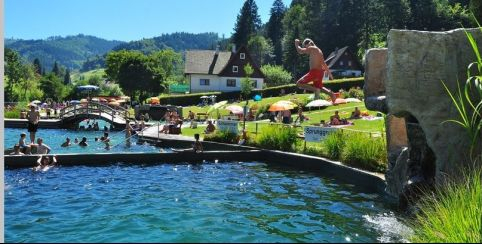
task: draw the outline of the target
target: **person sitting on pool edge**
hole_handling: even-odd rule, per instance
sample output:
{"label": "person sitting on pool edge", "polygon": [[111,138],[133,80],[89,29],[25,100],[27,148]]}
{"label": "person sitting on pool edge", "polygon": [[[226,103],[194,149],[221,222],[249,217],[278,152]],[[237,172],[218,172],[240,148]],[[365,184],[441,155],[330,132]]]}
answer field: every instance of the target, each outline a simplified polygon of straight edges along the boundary
{"label": "person sitting on pool edge", "polygon": [[211,120],[208,120],[208,124],[204,132],[206,133],[204,134],[209,134],[214,132],[216,128],[215,127]]}
{"label": "person sitting on pool edge", "polygon": [[11,155],[23,155],[25,154],[20,151],[20,146],[19,144],[15,144],[14,149],[13,147],[14,151],[11,153],[9,154]]}
{"label": "person sitting on pool edge", "polygon": [[195,142],[193,144],[193,151],[196,152],[203,152],[203,147],[200,141],[199,142],[200,136],[197,132],[194,136],[195,140]]}

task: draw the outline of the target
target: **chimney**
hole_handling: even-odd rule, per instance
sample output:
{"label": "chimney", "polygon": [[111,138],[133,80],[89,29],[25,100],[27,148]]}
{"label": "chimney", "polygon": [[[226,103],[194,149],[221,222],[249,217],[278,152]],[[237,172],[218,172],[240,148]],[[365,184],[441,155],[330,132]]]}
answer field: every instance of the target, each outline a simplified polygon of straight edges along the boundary
{"label": "chimney", "polygon": [[232,49],[232,53],[236,53],[236,44],[233,44]]}
{"label": "chimney", "polygon": [[219,53],[220,45],[217,45],[216,48],[215,54],[218,55]]}

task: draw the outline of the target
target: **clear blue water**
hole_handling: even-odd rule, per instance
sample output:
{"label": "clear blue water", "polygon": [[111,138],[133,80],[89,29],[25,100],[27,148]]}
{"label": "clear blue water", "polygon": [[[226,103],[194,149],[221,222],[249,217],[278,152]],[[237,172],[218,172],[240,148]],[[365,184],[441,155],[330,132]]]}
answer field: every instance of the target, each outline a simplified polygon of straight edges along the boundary
{"label": "clear blue water", "polygon": [[[129,152],[159,152],[160,149],[148,144],[142,145],[137,145],[137,140],[135,136],[131,138],[131,146],[127,148],[125,141],[125,132],[121,131],[112,131],[108,133],[111,141],[111,150],[105,150],[105,144],[101,142],[95,142],[95,137],[99,138],[103,136],[104,131],[78,131],[63,129],[37,129],[36,138],[40,137],[43,138],[45,144],[49,146],[52,149],[51,154],[83,153]],[[4,141],[5,148],[13,148],[14,145],[17,144],[20,138],[20,134],[23,132],[27,134],[27,144],[30,140],[28,129],[10,128],[5,128],[4,131],[5,134]],[[86,136],[89,147],[83,147],[73,144],[75,138],[81,139]],[[71,140],[72,146],[63,148],[61,145],[65,141],[68,136]]]}
{"label": "clear blue water", "polygon": [[379,194],[363,193],[352,185],[342,184],[316,174],[285,168],[272,167],[260,162],[243,162],[223,163],[209,162],[198,165],[180,164],[164,164],[135,166],[119,164],[101,167],[78,166],[74,167],[55,167],[45,172],[34,172],[30,169],[5,170],[5,242],[357,242],[404,241],[401,235],[409,231],[398,220]]}

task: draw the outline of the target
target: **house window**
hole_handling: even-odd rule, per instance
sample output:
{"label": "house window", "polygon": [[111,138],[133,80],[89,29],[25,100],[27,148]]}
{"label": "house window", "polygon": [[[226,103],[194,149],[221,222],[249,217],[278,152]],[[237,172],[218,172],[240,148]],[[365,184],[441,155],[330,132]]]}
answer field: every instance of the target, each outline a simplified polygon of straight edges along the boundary
{"label": "house window", "polygon": [[203,86],[209,86],[210,84],[210,80],[208,79],[200,79],[200,85]]}
{"label": "house window", "polygon": [[228,79],[227,82],[226,86],[229,87],[236,87],[236,80],[234,79]]}
{"label": "house window", "polygon": [[253,88],[257,88],[257,80],[251,80],[253,87]]}
{"label": "house window", "polygon": [[245,59],[245,53],[240,53],[240,59]]}
{"label": "house window", "polygon": [[340,61],[340,63],[339,63],[342,67],[343,65],[343,61]]}
{"label": "house window", "polygon": [[238,66],[233,66],[232,68],[232,72],[235,73],[239,72],[238,71]]}
{"label": "house window", "polygon": [[350,61],[348,61],[348,66],[352,67],[350,66],[352,66],[352,62]]}

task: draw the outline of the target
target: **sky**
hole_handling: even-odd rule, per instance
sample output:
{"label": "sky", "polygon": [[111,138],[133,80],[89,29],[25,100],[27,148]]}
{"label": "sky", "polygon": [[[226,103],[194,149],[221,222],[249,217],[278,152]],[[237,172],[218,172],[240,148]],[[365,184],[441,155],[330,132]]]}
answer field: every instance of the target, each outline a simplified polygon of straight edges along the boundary
{"label": "sky", "polygon": [[[193,33],[214,32],[227,38],[232,35],[237,16],[241,9],[245,0],[4,0],[4,38],[31,39],[44,39],[51,36],[62,36],[82,34],[95,36],[109,40],[131,41],[158,36],[175,32],[186,32]],[[255,0],[263,24],[269,20],[271,8],[274,0]],[[288,7],[292,0],[283,0],[284,4]]]}

